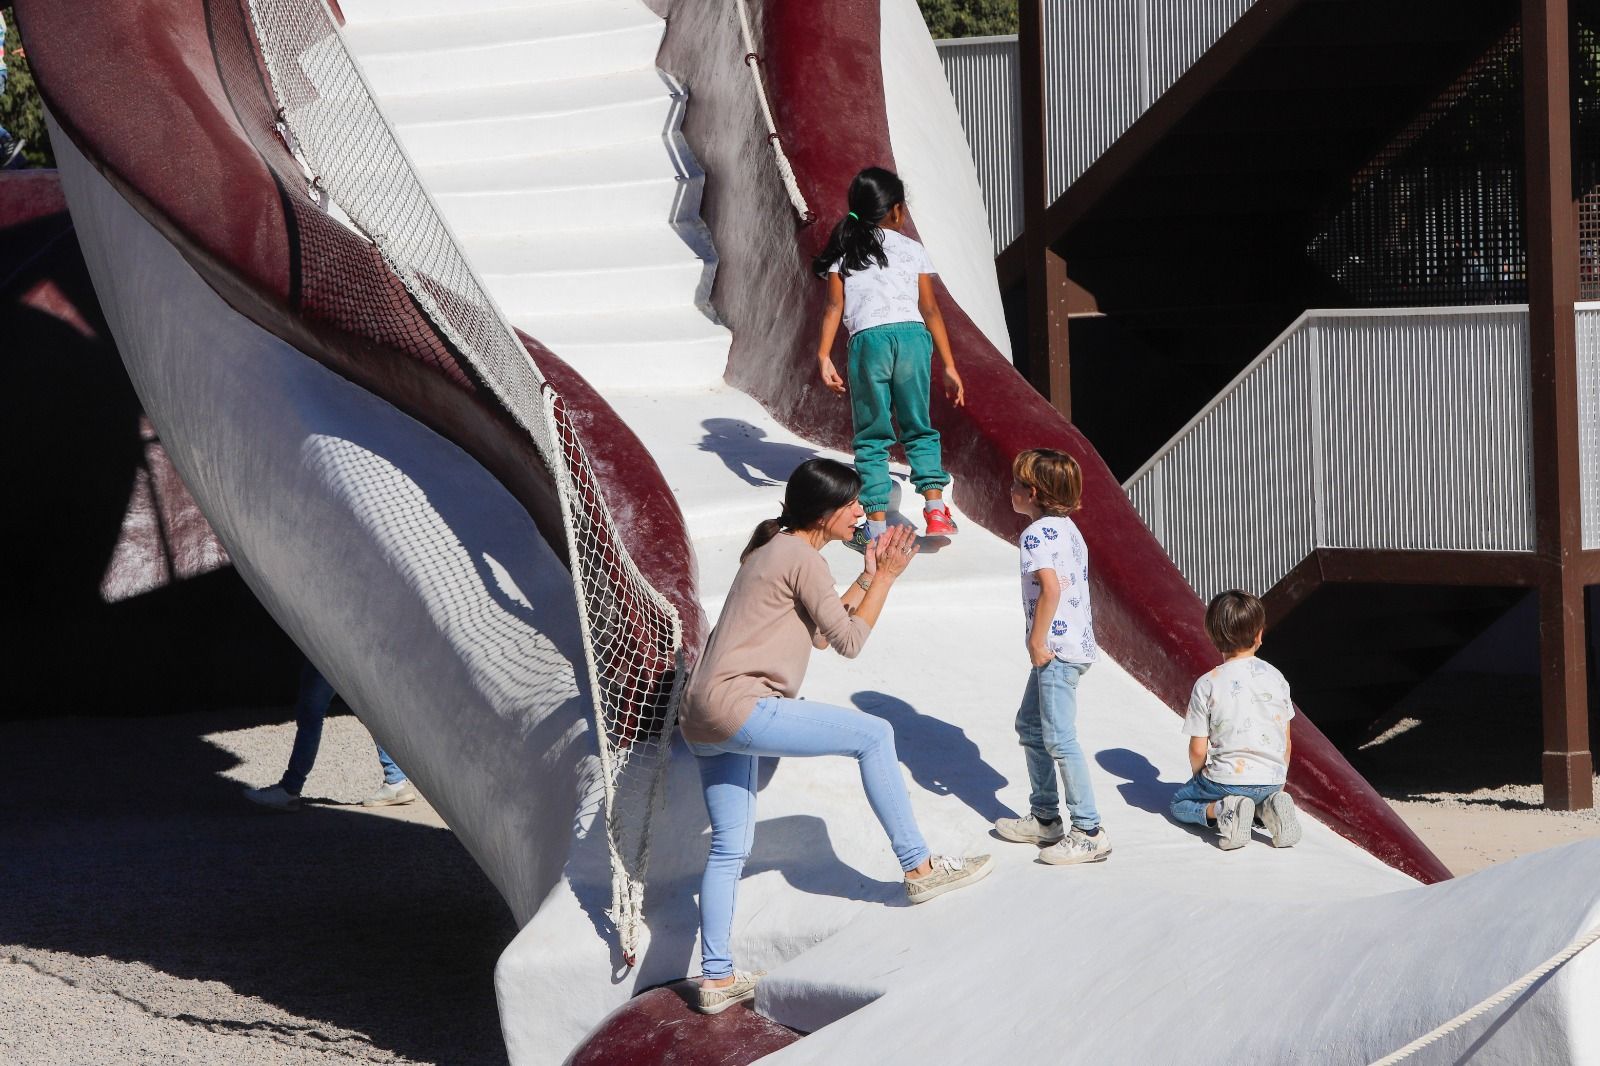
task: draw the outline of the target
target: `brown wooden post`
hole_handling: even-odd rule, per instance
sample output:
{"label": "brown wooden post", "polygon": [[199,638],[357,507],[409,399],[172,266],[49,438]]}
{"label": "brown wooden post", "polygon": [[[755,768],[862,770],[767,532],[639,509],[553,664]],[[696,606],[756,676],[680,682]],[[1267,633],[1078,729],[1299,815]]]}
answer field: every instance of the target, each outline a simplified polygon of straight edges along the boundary
{"label": "brown wooden post", "polygon": [[1046,211],[1049,205],[1044,23],[1042,0],[1019,0],[1019,75],[1024,211],[1024,234],[1027,323],[1026,339],[1029,374],[1032,383],[1069,421],[1071,417],[1071,394],[1066,261],[1049,246],[1046,229]]}
{"label": "brown wooden post", "polygon": [[1570,53],[1570,20],[1567,0],[1522,0],[1529,321],[1533,476],[1537,557],[1540,564],[1540,651],[1544,746],[1542,770],[1546,806],[1556,809],[1585,809],[1593,806],[1593,765],[1588,738],[1585,619],[1579,563],[1581,531],[1575,308],[1578,268],[1577,213],[1572,174]]}

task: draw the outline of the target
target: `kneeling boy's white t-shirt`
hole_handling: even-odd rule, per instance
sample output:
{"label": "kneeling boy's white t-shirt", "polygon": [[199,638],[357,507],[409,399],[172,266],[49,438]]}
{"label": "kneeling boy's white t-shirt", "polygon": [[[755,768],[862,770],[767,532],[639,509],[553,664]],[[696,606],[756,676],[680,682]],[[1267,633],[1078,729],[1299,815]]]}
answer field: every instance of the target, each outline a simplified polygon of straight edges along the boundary
{"label": "kneeling boy's white t-shirt", "polygon": [[1209,750],[1202,774],[1217,783],[1236,785],[1281,785],[1286,781],[1289,720],[1295,715],[1287,681],[1277,669],[1253,655],[1231,660],[1196,680],[1182,728],[1184,735],[1209,737]]}
{"label": "kneeling boy's white t-shirt", "polygon": [[[924,323],[919,305],[920,275],[937,273],[930,258],[920,243],[893,230],[880,229],[887,266],[880,266],[872,260],[865,269],[848,272],[843,278],[845,297],[843,323],[849,336],[876,326],[905,322]],[[842,259],[830,265],[830,272],[841,273]]]}

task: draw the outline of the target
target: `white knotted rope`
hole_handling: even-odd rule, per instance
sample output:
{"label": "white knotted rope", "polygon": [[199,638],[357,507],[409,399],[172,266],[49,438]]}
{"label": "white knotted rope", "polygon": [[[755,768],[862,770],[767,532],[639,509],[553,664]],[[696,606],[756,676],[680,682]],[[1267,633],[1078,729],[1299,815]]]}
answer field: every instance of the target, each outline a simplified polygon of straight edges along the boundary
{"label": "white knotted rope", "polygon": [[1554,970],[1600,939],[1600,926],[1596,926],[1562,951],[1490,997],[1395,1052],[1374,1062],[1370,1066],[1392,1066],[1458,1029],[1507,1000],[1519,994],[1541,978]]}
{"label": "white knotted rope", "polygon": [[746,52],[744,62],[753,79],[756,95],[768,132],[767,140],[773,150],[775,163],[793,207],[802,222],[807,223],[813,221],[815,217],[798,185],[794,172],[783,148],[760,71],[761,59],[756,49],[747,0],[735,0]]}

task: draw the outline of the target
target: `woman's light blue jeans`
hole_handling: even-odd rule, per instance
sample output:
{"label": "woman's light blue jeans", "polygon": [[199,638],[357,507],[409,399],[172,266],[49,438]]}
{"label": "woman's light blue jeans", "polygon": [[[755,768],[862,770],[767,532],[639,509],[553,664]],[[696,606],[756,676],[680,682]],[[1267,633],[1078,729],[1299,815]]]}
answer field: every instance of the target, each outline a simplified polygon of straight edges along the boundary
{"label": "woman's light blue jeans", "polygon": [[728,740],[715,743],[690,742],[688,746],[697,757],[712,834],[700,895],[703,976],[714,979],[729,976],[733,970],[730,941],[739,879],[753,842],[759,756],[798,757],[844,755],[857,759],[869,804],[889,837],[902,870],[913,870],[930,856],[915,820],[897,758],[892,727],[884,720],[865,713],[809,701],[770,697],[759,700],[744,726]]}
{"label": "woman's light blue jeans", "polygon": [[1256,785],[1234,785],[1215,782],[1201,774],[1196,774],[1175,793],[1171,802],[1171,813],[1178,821],[1205,827],[1212,825],[1205,812],[1208,805],[1231,795],[1247,796],[1258,804],[1284,788],[1281,784]]}
{"label": "woman's light blue jeans", "polygon": [[[1032,669],[1014,726],[1024,751],[1031,791],[1030,808],[1035,818],[1057,819],[1064,798],[1073,827],[1086,831],[1099,827],[1101,820],[1094,799],[1087,761],[1076,732],[1076,697],[1078,681],[1089,666],[1053,658],[1045,666]],[[1064,796],[1058,793],[1056,778],[1058,769]]]}

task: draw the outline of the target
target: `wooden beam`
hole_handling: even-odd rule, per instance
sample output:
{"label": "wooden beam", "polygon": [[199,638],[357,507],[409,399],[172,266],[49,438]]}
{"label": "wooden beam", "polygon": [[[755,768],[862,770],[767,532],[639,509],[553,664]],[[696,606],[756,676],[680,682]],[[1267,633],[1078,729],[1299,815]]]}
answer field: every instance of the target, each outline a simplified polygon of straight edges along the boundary
{"label": "wooden beam", "polygon": [[1540,562],[1540,657],[1544,739],[1543,776],[1546,805],[1554,809],[1585,809],[1593,806],[1593,763],[1588,734],[1585,617],[1580,571],[1581,525],[1575,319],[1578,265],[1577,212],[1572,173],[1571,112],[1571,18],[1567,0],[1522,0],[1526,180],[1526,239],[1528,255],[1529,340],[1536,553]]}
{"label": "wooden beam", "polygon": [[1026,339],[1028,372],[1032,383],[1069,421],[1071,417],[1068,284],[1065,260],[1053,250],[1045,228],[1048,199],[1047,120],[1043,0],[1019,0],[1019,72],[1024,211],[1024,275],[1026,282]]}

